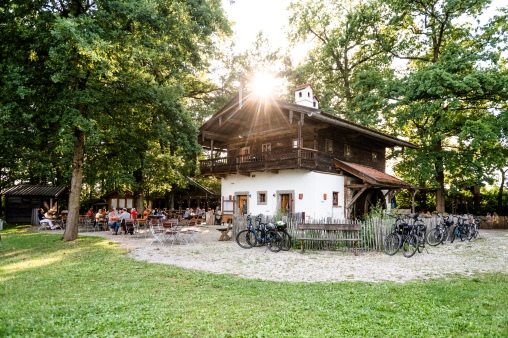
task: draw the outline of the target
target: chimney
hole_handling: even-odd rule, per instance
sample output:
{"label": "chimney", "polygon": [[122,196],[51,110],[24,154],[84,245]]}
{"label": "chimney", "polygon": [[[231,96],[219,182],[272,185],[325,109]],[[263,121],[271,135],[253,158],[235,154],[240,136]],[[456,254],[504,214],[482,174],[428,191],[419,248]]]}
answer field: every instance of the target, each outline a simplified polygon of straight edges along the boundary
{"label": "chimney", "polygon": [[319,102],[317,98],[314,94],[311,85],[307,83],[308,84],[301,85],[296,88],[295,89],[295,102],[296,104],[304,106],[319,109],[318,104]]}

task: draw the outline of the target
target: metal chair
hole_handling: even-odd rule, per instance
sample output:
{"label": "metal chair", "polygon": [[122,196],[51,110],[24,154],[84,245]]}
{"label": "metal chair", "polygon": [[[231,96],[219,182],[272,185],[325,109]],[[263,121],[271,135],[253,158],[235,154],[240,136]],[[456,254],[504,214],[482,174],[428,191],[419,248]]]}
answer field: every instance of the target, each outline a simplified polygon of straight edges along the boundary
{"label": "metal chair", "polygon": [[173,219],[169,219],[163,222],[163,226],[165,229],[165,240],[171,240],[172,244],[173,244],[178,241],[181,240],[181,232],[179,228],[179,226],[178,219],[174,218]]}
{"label": "metal chair", "polygon": [[150,233],[152,234],[153,238],[149,245],[151,245],[156,241],[157,241],[162,245],[164,245],[165,232],[163,228],[161,226],[160,220],[158,219],[151,219],[150,222]]}
{"label": "metal chair", "polygon": [[197,239],[197,234],[200,232],[196,225],[196,221],[192,219],[187,222],[187,223],[185,227],[180,231],[183,236],[182,238],[184,239],[186,243],[196,243]]}

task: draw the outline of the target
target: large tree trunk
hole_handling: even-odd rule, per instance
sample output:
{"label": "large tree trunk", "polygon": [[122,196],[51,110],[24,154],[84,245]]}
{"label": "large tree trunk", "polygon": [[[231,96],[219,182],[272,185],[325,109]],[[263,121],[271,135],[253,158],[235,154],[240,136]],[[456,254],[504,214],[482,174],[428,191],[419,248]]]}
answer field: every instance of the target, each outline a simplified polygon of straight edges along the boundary
{"label": "large tree trunk", "polygon": [[74,145],[74,153],[72,165],[72,175],[71,184],[68,207],[69,212],[67,220],[67,224],[64,232],[62,240],[67,241],[72,241],[76,239],[78,234],[80,200],[80,196],[82,187],[85,139],[85,133],[77,128],[75,130],[75,135],[76,139]]}
{"label": "large tree trunk", "polygon": [[[436,160],[435,169],[436,167],[436,180],[439,186],[436,190],[436,211],[445,213],[445,201],[444,184],[445,178],[443,166],[443,158],[439,155]],[[439,140],[435,147],[435,150],[438,154],[442,149],[442,142]]]}
{"label": "large tree trunk", "polygon": [[501,182],[497,198],[497,211],[498,215],[502,215],[502,202],[504,189],[504,185],[506,180],[506,170],[505,172],[502,168],[501,171]]}

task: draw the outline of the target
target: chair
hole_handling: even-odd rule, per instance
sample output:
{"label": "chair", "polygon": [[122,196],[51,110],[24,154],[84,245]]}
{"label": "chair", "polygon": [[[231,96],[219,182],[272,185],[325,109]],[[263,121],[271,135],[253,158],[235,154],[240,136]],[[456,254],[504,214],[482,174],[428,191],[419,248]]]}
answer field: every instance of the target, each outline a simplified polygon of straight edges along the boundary
{"label": "chair", "polygon": [[43,230],[47,230],[50,226],[48,222],[43,220],[39,220],[39,225],[40,225],[38,229],[38,231]]}
{"label": "chair", "polygon": [[108,230],[108,226],[104,215],[99,215],[98,219],[97,217],[96,220],[96,228],[100,231],[104,230]]}
{"label": "chair", "polygon": [[157,241],[162,245],[164,245],[164,240],[165,232],[161,226],[160,220],[156,219],[151,219],[150,222],[150,233],[152,234],[153,238],[149,245],[151,245],[156,241]]}
{"label": "chair", "polygon": [[149,232],[148,230],[149,228],[149,223],[148,219],[143,218],[141,219],[136,219],[135,221],[136,229],[135,227],[136,234],[136,238],[140,238],[140,236],[143,232],[144,237],[148,236]]}
{"label": "chair", "polygon": [[172,244],[181,239],[181,233],[179,229],[178,219],[174,218],[173,219],[169,219],[163,222],[163,226],[165,229],[165,240],[171,240]]}
{"label": "chair", "polygon": [[133,219],[122,219],[122,225],[121,225],[124,230],[124,231],[125,234],[130,233],[128,234],[134,235],[135,227],[134,222],[135,224],[135,220]]}
{"label": "chair", "polygon": [[186,243],[196,243],[197,236],[196,235],[200,232],[196,225],[196,220],[192,219],[187,222],[187,223],[185,227],[180,231],[182,235],[184,235],[182,238],[184,239]]}

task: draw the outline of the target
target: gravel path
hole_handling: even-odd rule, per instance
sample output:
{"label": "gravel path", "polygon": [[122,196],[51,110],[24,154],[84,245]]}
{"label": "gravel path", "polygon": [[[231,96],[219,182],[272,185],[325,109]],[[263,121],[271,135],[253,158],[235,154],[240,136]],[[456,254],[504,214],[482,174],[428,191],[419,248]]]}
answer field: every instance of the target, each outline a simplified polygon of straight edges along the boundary
{"label": "gravel path", "polygon": [[128,256],[138,260],[179,266],[183,268],[235,275],[242,278],[300,282],[336,281],[357,281],[380,282],[384,281],[405,282],[415,279],[424,279],[443,278],[453,274],[471,275],[476,273],[499,272],[508,274],[508,230],[481,230],[479,239],[469,242],[456,242],[434,247],[427,246],[427,250],[422,253],[417,253],[411,258],[406,258],[400,253],[394,256],[389,256],[383,253],[361,252],[355,257],[352,252],[307,251],[304,255],[294,249],[287,252],[272,253],[264,247],[248,249],[241,249],[234,240],[227,242],[219,242],[220,233],[213,226],[201,227],[197,243],[189,244],[161,245],[157,242],[150,245],[151,238],[138,238],[128,235],[113,236],[106,232],[80,233],[80,235],[92,235],[104,237],[116,242],[129,251]]}

